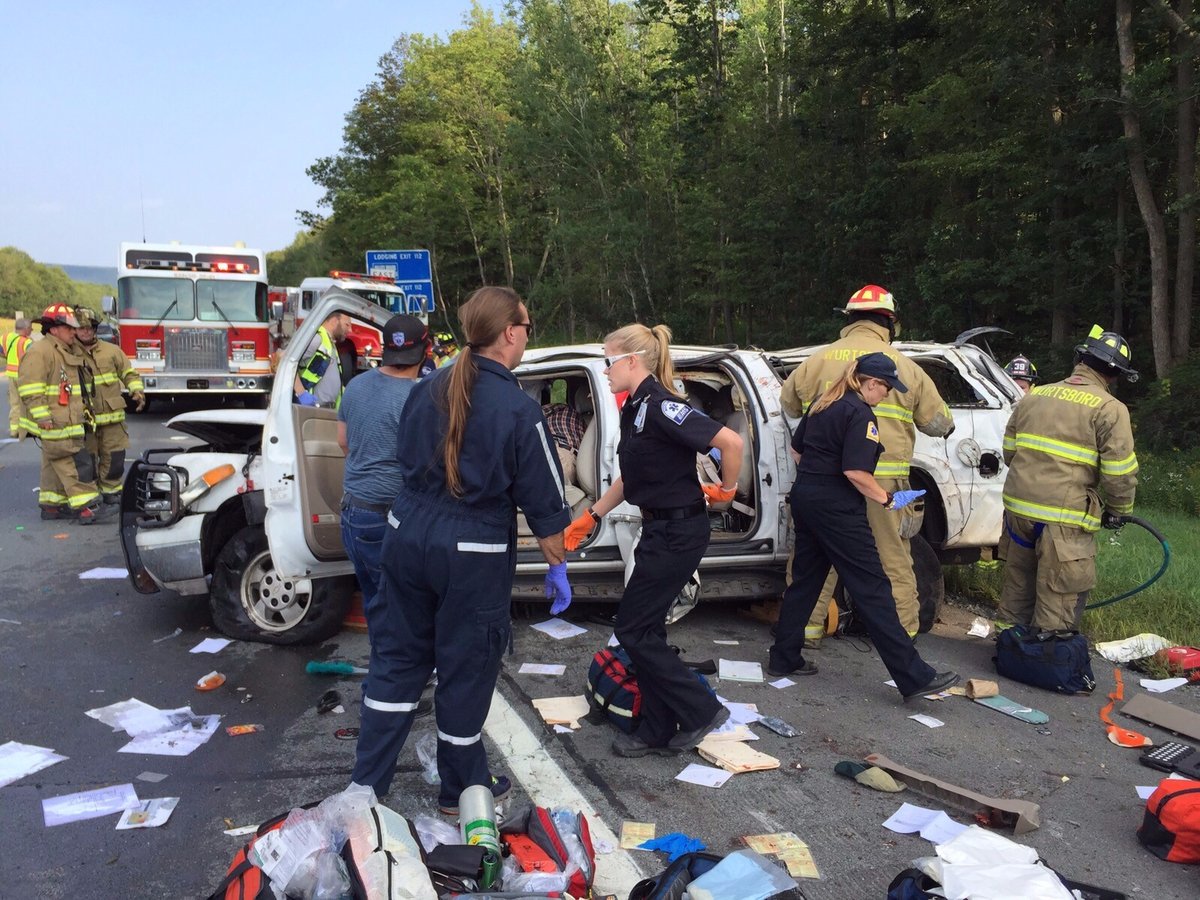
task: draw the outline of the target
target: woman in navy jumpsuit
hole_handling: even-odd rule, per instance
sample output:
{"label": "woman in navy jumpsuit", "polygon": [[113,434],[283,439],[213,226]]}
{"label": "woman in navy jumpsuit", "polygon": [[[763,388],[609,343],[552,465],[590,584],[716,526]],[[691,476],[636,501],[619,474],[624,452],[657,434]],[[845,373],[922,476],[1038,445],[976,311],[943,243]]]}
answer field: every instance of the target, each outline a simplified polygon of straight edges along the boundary
{"label": "woman in navy jumpsuit", "polygon": [[895,497],[882,488],[872,474],[882,449],[873,408],[892,389],[908,392],[899,379],[895,362],[883,353],[870,353],[851,363],[844,374],[816,401],[798,425],[792,439],[793,458],[797,459],[797,474],[790,493],[790,504],[795,530],[795,549],[792,566],[792,582],[785,592],[775,643],[770,649],[768,668],[770,675],[809,674],[816,669],[803,660],[804,630],[832,564],[853,598],[855,613],[863,622],[884,663],[905,700],[944,689],[959,680],[954,672],[938,673],[921,659],[897,616],[890,582],[884,573],[866,515],[867,501],[897,509],[914,499],[913,492],[901,492]]}
{"label": "woman in navy jumpsuit", "polygon": [[417,383],[403,411],[397,453],[405,484],[391,508],[383,542],[380,591],[367,613],[371,644],[369,672],[364,683],[360,733],[352,782],[371,786],[380,798],[389,792],[398,756],[409,733],[420,696],[433,669],[437,668],[436,717],[441,810],[456,814],[459,795],[469,785],[488,785],[499,800],[509,792],[508,779],[490,775],[481,732],[510,635],[510,599],[516,559],[516,508],[521,507],[550,567],[546,589],[557,613],[570,602],[561,532],[570,523],[570,510],[564,499],[561,469],[539,405],[523,392],[511,371],[520,361],[534,326],[520,297],[508,288],[481,287],[458,310],[467,344],[454,364]]}
{"label": "woman in navy jumpsuit", "polygon": [[[607,512],[626,501],[641,508],[642,532],[635,551],[634,568],[618,607],[614,634],[635,665],[642,696],[642,718],[637,732],[615,738],[612,749],[620,756],[674,755],[696,746],[709,731],[723,723],[729,713],[682,662],[666,641],[665,618],[671,604],[697,567],[708,547],[710,532],[705,494],[716,501],[734,498],[744,443],[737,433],[692,408],[673,392],[674,375],[669,354],[670,329],[631,324],[612,333],[605,339],[606,369],[612,393],[630,392],[621,412],[618,451],[621,475],[593,506],[574,521],[567,532],[566,547],[574,550]],[[713,446],[722,453],[722,485],[701,485],[696,474],[696,453],[706,453]]]}

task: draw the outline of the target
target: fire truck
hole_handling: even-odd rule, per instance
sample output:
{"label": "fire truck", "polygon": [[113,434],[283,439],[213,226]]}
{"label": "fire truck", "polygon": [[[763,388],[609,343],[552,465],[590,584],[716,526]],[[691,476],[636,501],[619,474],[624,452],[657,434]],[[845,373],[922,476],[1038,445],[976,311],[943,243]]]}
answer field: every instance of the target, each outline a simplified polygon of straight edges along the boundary
{"label": "fire truck", "polygon": [[264,252],[243,247],[127,242],[120,245],[115,312],[120,324],[120,345],[142,378],[148,398],[170,399],[180,395],[210,395],[242,399],[250,406],[264,406],[271,389],[271,345],[267,279]]}

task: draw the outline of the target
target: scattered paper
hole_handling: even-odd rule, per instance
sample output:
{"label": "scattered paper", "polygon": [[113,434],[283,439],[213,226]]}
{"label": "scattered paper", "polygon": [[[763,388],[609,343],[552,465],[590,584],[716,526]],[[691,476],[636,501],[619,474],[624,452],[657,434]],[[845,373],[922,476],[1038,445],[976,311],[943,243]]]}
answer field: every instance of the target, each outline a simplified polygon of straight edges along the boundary
{"label": "scattered paper", "polygon": [[96,567],[80,573],[79,578],[83,580],[118,579],[125,579],[129,574],[126,568],[104,567]]}
{"label": "scattered paper", "polygon": [[206,638],[190,650],[189,652],[194,654],[199,653],[210,653],[214,654],[219,652],[233,642],[229,639],[223,638]]}
{"label": "scattered paper", "polygon": [[188,706],[172,710],[162,710],[133,698],[104,707],[88,710],[85,714],[109,726],[115,731],[125,731],[133,739],[117,752],[178,756],[187,755],[206,742],[219,726],[220,715],[198,716]]}
{"label": "scattered paper", "polygon": [[924,838],[936,844],[942,843],[951,839],[966,830],[967,826],[961,825],[950,818],[944,811],[925,808],[904,802],[901,807],[882,825],[895,833],[918,833]]}
{"label": "scattered paper", "polygon": [[49,798],[42,801],[44,821],[47,828],[71,822],[95,818],[119,812],[132,807],[136,807],[140,802],[132,784],[124,784]]}
{"label": "scattered paper", "polygon": [[942,727],[945,723],[937,718],[923,714],[918,714],[907,717],[931,728]]}
{"label": "scattered paper", "polygon": [[703,758],[734,774],[775,769],[780,767],[780,760],[774,757],[751,748],[745,742],[722,740],[713,740],[706,738],[696,749]]}
{"label": "scattered paper", "polygon": [[567,726],[559,724],[555,724],[553,727],[553,731],[560,734],[564,733],[568,734],[572,733],[572,729]]}
{"label": "scattered paper", "polygon": [[722,681],[733,681],[755,683],[762,683],[764,679],[763,671],[760,662],[732,660],[719,659],[718,676]]}
{"label": "scattered paper", "polygon": [[547,725],[564,725],[574,730],[580,728],[578,720],[588,714],[589,710],[588,700],[584,695],[570,697],[562,697],[533,699],[533,704]]}
{"label": "scattered paper", "polygon": [[983,638],[989,637],[992,633],[992,622],[981,616],[976,616],[967,632],[968,635]]}
{"label": "scattered paper", "polygon": [[1142,633],[1125,639],[1098,643],[1093,646],[1100,655],[1111,662],[1126,662],[1150,656],[1160,650],[1173,646],[1173,642],[1159,635],[1148,633]]}
{"label": "scattered paper", "polygon": [[166,778],[166,774],[145,771],[137,776],[135,779],[151,783],[156,783],[160,782]]}
{"label": "scattered paper", "polygon": [[619,646],[619,642],[614,632],[610,637],[607,643],[607,647],[615,647]]}
{"label": "scattered paper", "polygon": [[543,664],[526,662],[521,665],[518,674],[531,674],[557,676],[565,674],[565,664]]}
{"label": "scattered paper", "polygon": [[157,827],[164,825],[179,802],[179,798],[159,798],[143,801],[136,807],[126,809],[116,825],[116,830]]}
{"label": "scattered paper", "polygon": [[705,737],[706,741],[715,740],[746,741],[759,740],[759,736],[746,725],[733,723],[728,720],[723,726],[711,732]]}
{"label": "scattered paper", "polygon": [[734,725],[747,725],[759,721],[761,717],[758,712],[756,704],[727,701],[722,698],[717,697],[731,713],[728,722]]}
{"label": "scattered paper", "polygon": [[627,820],[622,823],[619,846],[623,849],[643,849],[639,846],[646,841],[653,840],[656,836],[656,824],[636,822]]}
{"label": "scattered paper", "polygon": [[1185,677],[1173,677],[1164,679],[1140,679],[1141,686],[1151,693],[1160,693],[1169,691],[1188,683],[1189,679]]}
{"label": "scattered paper", "polygon": [[786,864],[790,876],[804,878],[819,879],[820,875],[807,844],[791,832],[747,836],[742,838],[749,848],[761,854],[775,857]]}
{"label": "scattered paper", "polygon": [[728,640],[714,639],[713,643],[719,645],[735,646],[740,644],[738,640]]}
{"label": "scattered paper", "polygon": [[229,836],[242,836],[252,834],[256,832],[258,827],[257,825],[248,825],[224,830],[223,833]]}
{"label": "scattered paper", "polygon": [[886,681],[885,680],[884,684],[893,688],[897,687],[896,683],[894,679],[890,679]]}
{"label": "scattered paper", "polygon": [[1144,801],[1149,799],[1157,788],[1156,784],[1148,786],[1136,786],[1135,789],[1139,798]]}
{"label": "scattered paper", "polygon": [[0,788],[46,768],[69,758],[57,753],[52,749],[20,743],[15,741],[8,741],[0,746]]}
{"label": "scattered paper", "polygon": [[534,624],[530,627],[558,640],[564,639],[587,633],[586,629],[556,617],[543,622]]}
{"label": "scattered paper", "polygon": [[718,788],[722,786],[731,778],[733,773],[714,767],[692,763],[685,767],[683,771],[676,776],[676,780],[703,786]]}
{"label": "scattered paper", "polygon": [[785,677],[783,677],[769,683],[773,687],[780,689],[792,686],[797,683],[793,680]]}

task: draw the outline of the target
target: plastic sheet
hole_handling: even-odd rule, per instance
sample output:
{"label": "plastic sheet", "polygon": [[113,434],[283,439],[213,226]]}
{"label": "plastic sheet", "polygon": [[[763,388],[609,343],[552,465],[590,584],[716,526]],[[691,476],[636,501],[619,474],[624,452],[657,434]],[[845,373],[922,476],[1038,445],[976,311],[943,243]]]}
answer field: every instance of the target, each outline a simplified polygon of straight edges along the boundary
{"label": "plastic sheet", "polygon": [[414,744],[417,756],[422,768],[422,778],[430,785],[440,785],[440,777],[437,764],[437,737],[434,731],[426,731],[419,736]]}
{"label": "plastic sheet", "polygon": [[728,855],[712,869],[689,884],[688,895],[692,900],[762,900],[784,891],[797,888],[798,884],[781,868],[765,857],[751,850],[743,850]]}
{"label": "plastic sheet", "polygon": [[463,844],[459,829],[442,820],[427,816],[419,816],[414,819],[413,823],[423,848],[427,854],[440,844]]}

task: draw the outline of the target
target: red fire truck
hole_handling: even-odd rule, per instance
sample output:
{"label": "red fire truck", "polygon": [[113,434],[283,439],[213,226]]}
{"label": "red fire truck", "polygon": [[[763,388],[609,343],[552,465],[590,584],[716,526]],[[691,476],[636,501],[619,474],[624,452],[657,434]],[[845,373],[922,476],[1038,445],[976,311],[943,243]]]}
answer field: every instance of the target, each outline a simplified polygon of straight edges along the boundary
{"label": "red fire truck", "polygon": [[[394,313],[409,312],[427,323],[428,316],[424,309],[408,303],[405,293],[389,277],[334,270],[327,276],[305,278],[301,283],[295,308],[291,310],[297,325],[301,323],[325,291],[333,287],[341,288]],[[355,357],[354,368],[361,370],[378,364],[381,354],[382,335],[380,330],[355,322],[346,341],[352,345]]]}
{"label": "red fire truck", "polygon": [[120,324],[120,345],[142,377],[147,397],[169,398],[179,395],[219,395],[223,398],[242,398],[251,406],[263,406],[271,390],[270,347],[270,313],[264,252],[243,247],[145,243],[121,243],[118,265],[116,311]]}

